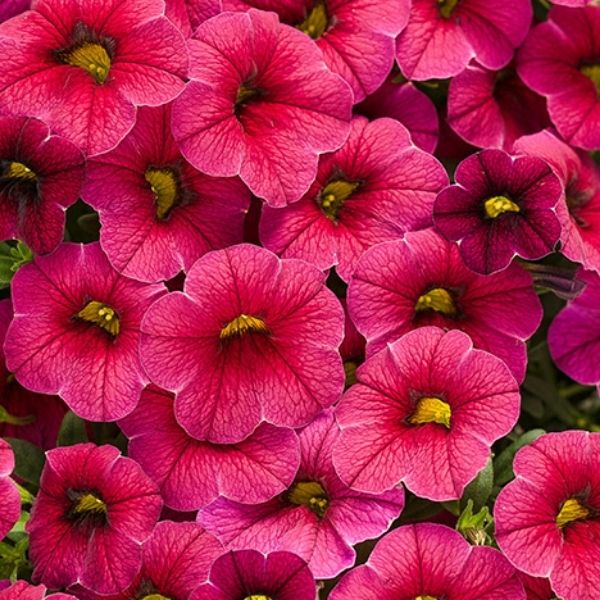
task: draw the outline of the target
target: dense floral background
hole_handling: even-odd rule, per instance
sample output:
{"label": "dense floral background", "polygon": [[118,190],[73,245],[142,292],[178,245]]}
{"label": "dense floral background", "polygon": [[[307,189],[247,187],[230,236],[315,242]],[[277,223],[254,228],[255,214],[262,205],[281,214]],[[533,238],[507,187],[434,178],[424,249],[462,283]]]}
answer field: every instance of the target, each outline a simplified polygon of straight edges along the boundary
{"label": "dense floral background", "polygon": [[596,0],[161,0],[4,0],[0,1],[0,277],[0,600],[489,600],[597,600],[600,595],[600,268],[600,2]]}

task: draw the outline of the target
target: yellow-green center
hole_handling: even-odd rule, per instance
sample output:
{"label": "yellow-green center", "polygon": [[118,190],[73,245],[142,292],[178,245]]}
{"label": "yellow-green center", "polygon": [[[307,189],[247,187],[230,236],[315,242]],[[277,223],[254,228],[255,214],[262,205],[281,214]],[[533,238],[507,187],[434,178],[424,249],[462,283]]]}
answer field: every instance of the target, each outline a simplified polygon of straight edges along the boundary
{"label": "yellow-green center", "polygon": [[587,77],[594,83],[596,90],[597,95],[600,97],[600,64],[591,64],[587,65],[580,66],[580,72]]}
{"label": "yellow-green center", "polygon": [[89,301],[82,310],[77,313],[76,317],[86,322],[91,323],[99,327],[115,338],[120,332],[120,320],[115,310],[111,307],[103,303],[96,301]]}
{"label": "yellow-green center", "polygon": [[248,596],[247,596],[243,599],[246,600],[272,600],[272,598],[271,597],[264,594],[253,594]]}
{"label": "yellow-green center", "polygon": [[412,414],[408,418],[409,423],[416,425],[431,423],[437,423],[449,429],[450,428],[452,412],[449,404],[437,397],[431,396],[427,396],[419,399]]}
{"label": "yellow-green center", "polygon": [[514,202],[506,196],[493,196],[484,201],[484,209],[487,217],[494,219],[506,213],[512,212],[513,213],[519,213],[521,209],[520,209],[519,205]]}
{"label": "yellow-green center", "polygon": [[430,310],[449,316],[455,316],[457,313],[457,308],[454,299],[450,292],[443,288],[434,288],[419,297],[415,305],[415,312],[422,312]]}
{"label": "yellow-green center", "polygon": [[561,529],[573,522],[587,519],[590,516],[591,512],[585,505],[583,505],[579,499],[573,497],[564,501],[556,518],[556,523]]}
{"label": "yellow-green center", "polygon": [[86,493],[79,497],[73,507],[73,512],[77,514],[91,513],[99,515],[106,514],[107,512],[107,506],[103,500],[91,493]]}
{"label": "yellow-green center", "polygon": [[145,179],[154,195],[156,214],[157,218],[161,220],[165,219],[173,208],[177,203],[179,196],[179,187],[176,175],[172,169],[166,168],[158,168],[148,167],[145,172]]}
{"label": "yellow-green center", "polygon": [[301,482],[295,483],[289,491],[287,497],[290,503],[300,506],[306,506],[319,517],[323,517],[328,507],[329,501],[325,490],[318,482],[312,481],[307,482]]}
{"label": "yellow-green center", "polygon": [[220,340],[228,340],[235,337],[241,337],[246,334],[251,333],[269,334],[270,330],[263,319],[254,316],[243,314],[240,315],[228,323],[221,329],[220,336]]}
{"label": "yellow-green center", "polygon": [[318,39],[327,31],[329,24],[329,20],[326,5],[324,0],[317,0],[304,21],[296,27],[308,35],[313,39]]}
{"label": "yellow-green center", "polygon": [[457,5],[459,0],[437,0],[440,13],[442,17],[448,19],[451,15]]}
{"label": "yellow-green center", "polygon": [[323,212],[327,218],[333,221],[337,220],[339,216],[339,212],[344,204],[358,188],[361,184],[358,182],[351,182],[341,179],[330,182],[322,191],[319,198],[319,203]]}
{"label": "yellow-green center", "polygon": [[35,181],[37,178],[37,174],[24,164],[16,161],[9,162],[5,168],[3,176],[9,179],[14,179],[24,181]]}
{"label": "yellow-green center", "polygon": [[61,52],[59,56],[62,62],[82,69],[92,76],[97,84],[104,84],[108,77],[111,66],[111,59],[107,50],[102,44],[94,42],[86,42],[67,51]]}
{"label": "yellow-green center", "polygon": [[155,593],[144,596],[141,600],[171,600],[170,598],[157,593]]}
{"label": "yellow-green center", "polygon": [[427,595],[425,596],[418,596],[413,600],[437,600],[437,598],[432,596]]}

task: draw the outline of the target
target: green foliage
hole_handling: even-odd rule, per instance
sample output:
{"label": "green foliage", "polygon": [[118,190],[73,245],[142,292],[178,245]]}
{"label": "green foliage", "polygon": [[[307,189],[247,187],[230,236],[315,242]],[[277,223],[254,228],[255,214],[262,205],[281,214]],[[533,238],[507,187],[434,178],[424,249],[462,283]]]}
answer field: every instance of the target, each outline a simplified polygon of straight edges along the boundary
{"label": "green foliage", "polygon": [[33,259],[33,253],[23,242],[19,241],[15,243],[9,242],[4,242],[0,243],[0,290],[9,287],[12,278],[17,271],[25,264],[29,262]]}
{"label": "green foliage", "polygon": [[38,488],[41,474],[45,461],[45,456],[43,451],[36,446],[24,440],[12,438],[5,438],[10,444],[14,452],[15,458],[15,465],[14,474],[24,481]]}
{"label": "green foliage", "polygon": [[58,436],[58,446],[69,446],[88,441],[88,437],[85,422],[71,411],[68,411],[63,419]]}

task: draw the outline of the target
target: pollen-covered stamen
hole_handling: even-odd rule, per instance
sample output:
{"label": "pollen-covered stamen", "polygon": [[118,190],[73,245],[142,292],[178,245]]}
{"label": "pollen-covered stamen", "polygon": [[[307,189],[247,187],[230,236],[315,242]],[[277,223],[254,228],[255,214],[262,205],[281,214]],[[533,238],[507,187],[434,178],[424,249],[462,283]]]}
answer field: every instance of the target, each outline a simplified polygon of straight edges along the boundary
{"label": "pollen-covered stamen", "polygon": [[317,0],[308,14],[305,20],[296,27],[308,35],[313,39],[318,39],[326,32],[329,26],[329,18],[327,12],[327,8],[324,0]]}
{"label": "pollen-covered stamen", "polygon": [[241,337],[246,334],[253,333],[258,333],[266,335],[270,334],[270,330],[263,319],[259,317],[243,314],[240,315],[225,325],[220,332],[220,340],[227,340],[236,337]]}
{"label": "pollen-covered stamen", "polygon": [[61,62],[80,68],[84,70],[93,77],[97,84],[104,84],[108,77],[111,66],[111,58],[107,50],[101,43],[93,42],[85,42],[66,51],[63,51],[58,54]]}
{"label": "pollen-covered stamen", "polygon": [[594,83],[596,90],[597,95],[600,97],[600,63],[595,63],[591,64],[583,64],[580,68],[580,72],[587,77]]}
{"label": "pollen-covered stamen", "polygon": [[449,429],[451,423],[452,411],[450,405],[446,402],[437,397],[431,396],[427,396],[419,399],[416,405],[413,413],[409,416],[408,421],[410,424],[417,425],[431,423],[436,423],[444,426]]}
{"label": "pollen-covered stamen", "polygon": [[171,600],[170,598],[157,593],[153,593],[142,597],[141,600]]}
{"label": "pollen-covered stamen", "polygon": [[517,204],[507,197],[499,195],[491,197],[484,201],[484,209],[487,217],[494,219],[506,213],[512,212],[513,213],[519,213],[521,209],[518,204]]}
{"label": "pollen-covered stamen", "polygon": [[148,167],[145,172],[145,179],[154,195],[156,212],[156,215],[159,220],[163,220],[167,218],[171,211],[177,204],[179,199],[180,193],[178,180],[175,172],[169,168],[160,168]]}
{"label": "pollen-covered stamen", "polygon": [[418,596],[413,600],[437,600],[437,598],[432,596],[427,595],[425,596]]}
{"label": "pollen-covered stamen", "polygon": [[4,169],[3,178],[24,181],[37,181],[37,174],[24,164],[16,161],[12,161],[7,163]]}
{"label": "pollen-covered stamen", "polygon": [[438,0],[439,10],[442,17],[448,19],[451,15],[457,5],[459,0]]}
{"label": "pollen-covered stamen", "polygon": [[272,600],[271,596],[270,596],[263,594],[253,594],[248,596],[247,596],[243,599],[246,600]]}
{"label": "pollen-covered stamen", "polygon": [[556,518],[556,522],[559,528],[563,528],[573,522],[587,519],[591,514],[590,509],[585,506],[579,499],[573,497],[564,501]]}
{"label": "pollen-covered stamen", "polygon": [[449,316],[455,316],[458,311],[452,294],[443,288],[434,288],[419,297],[415,305],[415,312],[422,312],[430,310]]}
{"label": "pollen-covered stamen", "polygon": [[112,307],[97,301],[89,301],[82,310],[77,313],[76,318],[80,319],[86,322],[96,325],[104,330],[114,337],[118,335],[120,331],[120,320],[116,312]]}
{"label": "pollen-covered stamen", "polygon": [[287,497],[289,502],[298,506],[302,505],[306,506],[320,518],[324,516],[329,504],[329,500],[326,492],[322,486],[317,482],[312,481],[310,482],[301,482],[295,483],[289,491]]}
{"label": "pollen-covered stamen", "polygon": [[338,219],[340,210],[344,204],[358,188],[361,184],[358,182],[351,182],[341,179],[330,182],[323,190],[319,197],[319,203],[323,212],[328,219],[335,221]]}
{"label": "pollen-covered stamen", "polygon": [[76,514],[88,513],[103,514],[107,514],[107,505],[103,500],[92,493],[85,493],[76,500],[72,508],[73,512]]}

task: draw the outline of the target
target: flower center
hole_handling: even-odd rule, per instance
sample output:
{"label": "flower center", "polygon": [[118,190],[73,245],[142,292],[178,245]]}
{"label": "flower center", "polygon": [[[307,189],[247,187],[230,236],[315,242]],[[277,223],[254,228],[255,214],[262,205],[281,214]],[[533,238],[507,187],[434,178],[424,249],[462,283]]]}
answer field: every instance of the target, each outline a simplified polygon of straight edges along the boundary
{"label": "flower center", "polygon": [[246,334],[251,333],[270,334],[270,330],[263,319],[251,315],[241,314],[223,327],[220,333],[220,340],[227,340],[236,337],[241,337]]}
{"label": "flower center", "polygon": [[429,310],[441,313],[448,316],[455,316],[458,312],[452,294],[443,288],[434,288],[419,297],[415,305],[415,309],[417,312],[421,312]]}
{"label": "flower center", "polygon": [[456,7],[459,0],[438,0],[438,6],[441,16],[446,19],[449,19],[452,13]]}
{"label": "flower center", "polygon": [[116,312],[112,307],[97,301],[89,301],[86,305],[75,317],[89,323],[96,325],[114,337],[118,336],[120,329],[120,320]]}
{"label": "flower center", "polygon": [[234,113],[239,118],[243,110],[247,105],[264,97],[266,93],[265,91],[257,87],[250,81],[246,81],[240,85],[237,91],[234,107]]}
{"label": "flower center", "polygon": [[109,53],[102,44],[93,42],[86,42],[67,51],[61,56],[61,62],[83,69],[99,84],[104,84],[108,76],[111,66],[111,59]]}
{"label": "flower center", "polygon": [[597,95],[600,97],[600,62],[595,64],[583,64],[580,68],[580,72],[587,77],[594,83],[596,90]]}
{"label": "flower center", "polygon": [[579,499],[573,497],[564,501],[556,518],[556,522],[559,528],[563,528],[573,522],[586,519],[590,516],[591,512],[588,508],[581,503]]}
{"label": "flower center", "polygon": [[330,182],[322,191],[319,197],[319,203],[323,212],[328,219],[335,221],[338,219],[340,210],[344,204],[357,189],[361,184],[358,182],[351,182],[341,179]]}
{"label": "flower center", "polygon": [[484,209],[487,217],[494,219],[506,213],[510,212],[519,213],[521,209],[518,204],[517,204],[505,196],[493,196],[484,201]]}
{"label": "flower center", "polygon": [[272,600],[272,598],[271,597],[264,594],[252,594],[250,595],[245,597],[244,600]]}
{"label": "flower center", "polygon": [[446,402],[437,397],[431,397],[427,396],[419,399],[417,403],[414,412],[408,417],[408,422],[414,425],[430,423],[436,423],[444,426],[449,429],[451,420],[452,413],[450,405]]}
{"label": "flower center", "polygon": [[107,514],[107,507],[104,501],[91,493],[85,493],[76,500],[73,506],[73,512],[77,514],[86,513]]}
{"label": "flower center", "polygon": [[30,168],[23,164],[19,162],[14,161],[12,162],[8,162],[4,170],[3,177],[4,178],[23,181],[37,181],[37,175]]}
{"label": "flower center", "polygon": [[176,174],[171,168],[160,168],[148,167],[145,172],[145,179],[154,195],[156,212],[156,215],[159,220],[165,220],[169,215],[172,209],[177,205],[179,197],[179,185]]}
{"label": "flower center", "polygon": [[415,600],[437,600],[437,598],[432,596],[427,595],[425,596],[419,596],[415,597]]}
{"label": "flower center", "polygon": [[71,503],[70,507],[66,515],[67,518],[80,526],[89,526],[93,527],[105,525],[107,521],[108,507],[101,497],[100,494],[94,491],[86,490],[81,491],[79,490],[67,489],[67,496]]}
{"label": "flower center", "polygon": [[312,9],[304,21],[296,27],[308,35],[313,39],[318,39],[325,33],[329,25],[329,20],[326,5],[324,0],[317,0]]}
{"label": "flower center", "polygon": [[167,597],[157,593],[153,593],[145,596],[140,600],[169,600],[171,599]]}
{"label": "flower center", "polygon": [[287,497],[290,503],[300,506],[301,505],[306,506],[320,518],[323,517],[328,507],[329,501],[326,493],[323,487],[317,482],[301,482],[295,483],[289,491]]}

